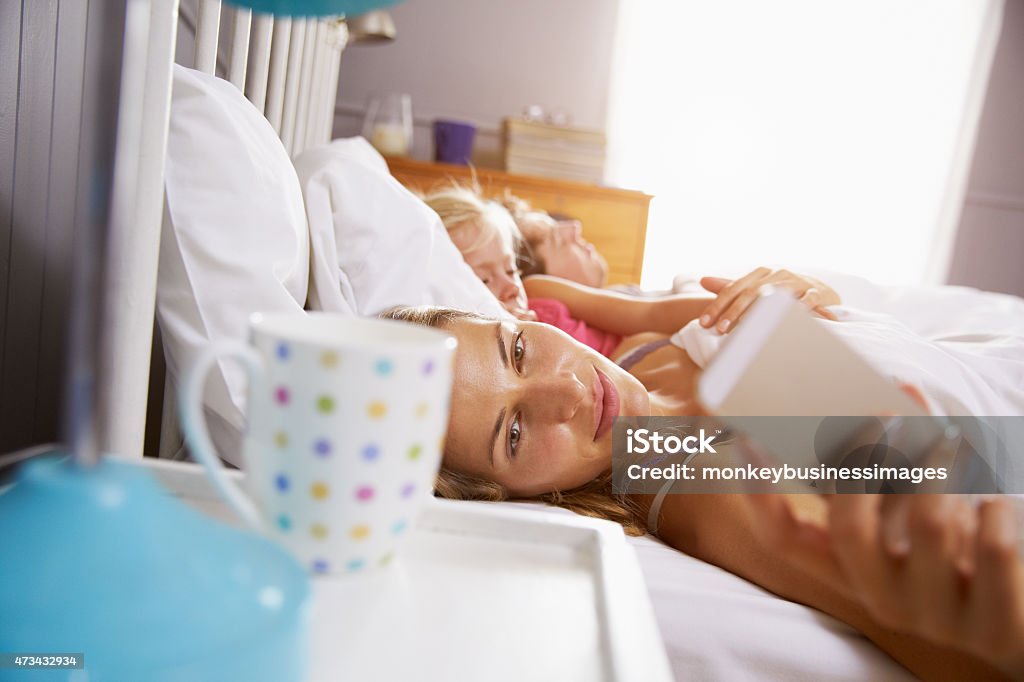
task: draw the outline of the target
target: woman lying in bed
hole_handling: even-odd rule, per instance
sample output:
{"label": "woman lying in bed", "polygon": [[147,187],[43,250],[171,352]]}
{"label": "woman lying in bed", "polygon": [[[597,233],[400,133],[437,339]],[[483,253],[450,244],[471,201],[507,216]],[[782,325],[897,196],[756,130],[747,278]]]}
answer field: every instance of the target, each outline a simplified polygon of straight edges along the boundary
{"label": "woman lying in bed", "polygon": [[[478,500],[535,499],[620,522],[631,535],[646,532],[651,496],[615,497],[611,491],[611,426],[616,415],[693,415],[701,413],[692,390],[699,369],[684,349],[650,336],[627,340],[628,371],[551,326],[527,321],[498,321],[457,311],[433,308],[409,308],[390,311],[385,316],[445,329],[459,339],[451,413],[443,465],[436,488],[441,497]],[[993,671],[980,661],[951,649],[936,647],[914,637],[898,634],[879,624],[853,595],[849,585],[830,573],[818,573],[778,552],[763,531],[760,509],[746,495],[669,495],[657,516],[657,536],[674,548],[729,570],[783,597],[818,608],[854,626],[913,671],[922,676],[966,679]],[[784,500],[794,517],[818,524],[827,515],[822,501],[805,494]]]}

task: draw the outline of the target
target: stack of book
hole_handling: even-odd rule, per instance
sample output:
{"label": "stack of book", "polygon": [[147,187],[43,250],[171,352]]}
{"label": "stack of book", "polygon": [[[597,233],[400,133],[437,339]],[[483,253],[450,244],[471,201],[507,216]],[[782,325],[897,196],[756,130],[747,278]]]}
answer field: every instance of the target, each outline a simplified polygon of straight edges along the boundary
{"label": "stack of book", "polygon": [[503,123],[505,170],[510,173],[574,180],[588,183],[599,184],[603,181],[606,150],[606,137],[604,132],[564,126],[559,126],[520,119],[506,118]]}

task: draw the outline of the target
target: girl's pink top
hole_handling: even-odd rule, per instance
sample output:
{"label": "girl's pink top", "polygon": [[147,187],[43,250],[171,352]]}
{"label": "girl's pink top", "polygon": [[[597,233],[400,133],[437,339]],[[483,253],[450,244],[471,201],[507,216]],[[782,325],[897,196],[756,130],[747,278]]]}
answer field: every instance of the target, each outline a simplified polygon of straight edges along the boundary
{"label": "girl's pink top", "polygon": [[590,326],[581,320],[572,317],[567,306],[560,301],[552,299],[530,299],[528,304],[530,309],[536,313],[539,321],[550,324],[567,333],[575,339],[599,352],[609,358],[622,340],[621,336]]}

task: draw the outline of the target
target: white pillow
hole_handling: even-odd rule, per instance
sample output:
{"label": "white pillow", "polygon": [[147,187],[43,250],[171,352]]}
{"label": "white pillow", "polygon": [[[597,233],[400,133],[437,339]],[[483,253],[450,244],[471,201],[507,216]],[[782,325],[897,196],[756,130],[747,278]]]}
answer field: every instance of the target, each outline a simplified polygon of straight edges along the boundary
{"label": "white pillow", "polygon": [[500,304],[467,265],[448,236],[438,215],[391,176],[383,158],[361,137],[342,139],[304,152],[294,161],[304,193],[313,249],[310,304],[328,311],[347,303],[360,315],[375,315],[391,306],[428,304],[452,307],[497,317],[509,317]]}
{"label": "white pillow", "polygon": [[[301,313],[306,299],[309,275],[309,237],[300,186],[289,157],[269,122],[227,81],[175,65],[174,70],[166,172],[166,214],[161,239],[157,300],[157,314],[169,369],[175,378],[188,368],[197,351],[210,342],[226,339],[246,341],[249,315],[257,311]],[[210,374],[205,407],[237,430],[242,427],[246,384],[243,370],[235,362],[226,361]],[[237,464],[237,453],[223,452],[224,457]],[[210,427],[224,426],[214,419]]]}

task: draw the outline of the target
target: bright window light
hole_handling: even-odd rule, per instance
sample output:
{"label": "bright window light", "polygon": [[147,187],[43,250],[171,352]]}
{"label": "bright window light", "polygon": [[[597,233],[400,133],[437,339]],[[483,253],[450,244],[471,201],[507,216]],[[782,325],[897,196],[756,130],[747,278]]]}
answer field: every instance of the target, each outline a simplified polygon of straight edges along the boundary
{"label": "bright window light", "polygon": [[862,0],[842,3],[817,0],[730,0],[726,2],[622,0],[609,118],[609,181],[653,193],[643,284],[649,287],[665,286],[676,273],[729,274],[758,264],[814,267],[852,272],[883,282],[914,283],[938,280],[960,209],[977,119],[1001,18],[1001,0]]}

